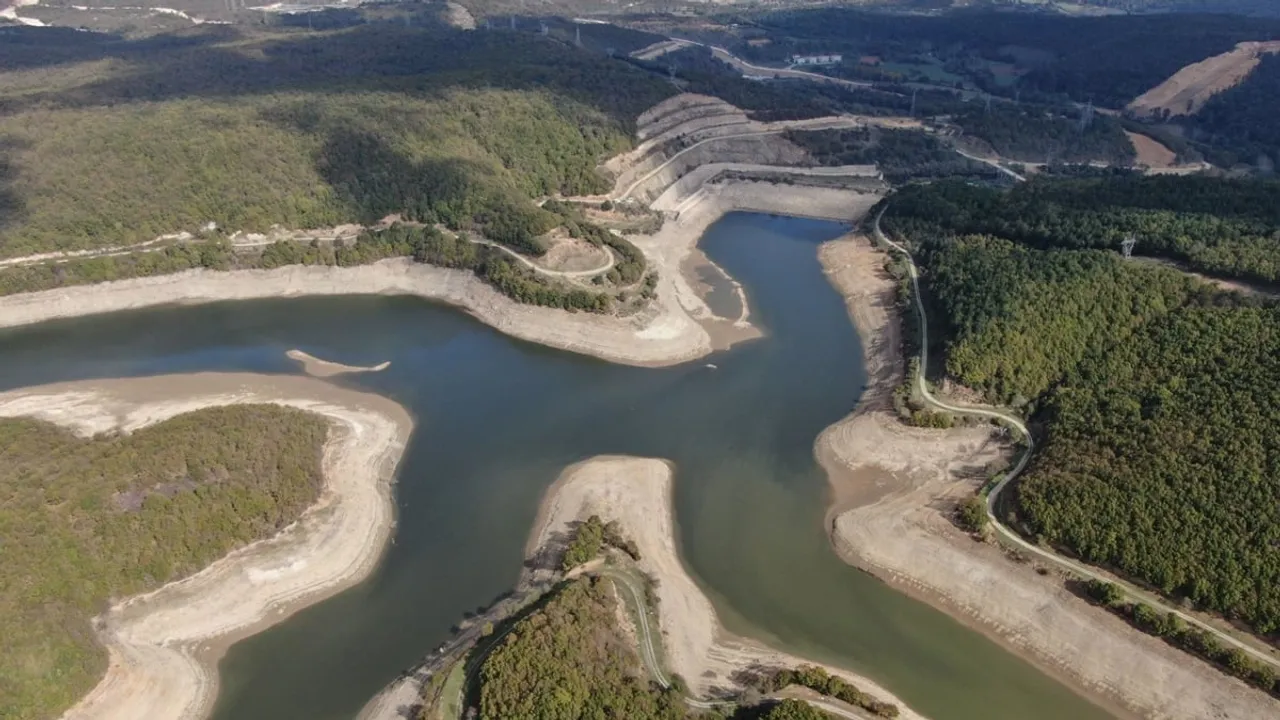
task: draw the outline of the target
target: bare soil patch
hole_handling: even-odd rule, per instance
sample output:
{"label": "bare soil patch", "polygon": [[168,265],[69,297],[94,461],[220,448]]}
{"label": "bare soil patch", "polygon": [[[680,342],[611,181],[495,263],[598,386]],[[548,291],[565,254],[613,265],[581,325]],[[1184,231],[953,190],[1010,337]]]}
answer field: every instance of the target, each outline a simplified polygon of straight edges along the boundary
{"label": "bare soil patch", "polygon": [[1195,114],[1215,94],[1236,85],[1244,80],[1259,63],[1261,54],[1280,52],[1280,41],[1242,42],[1229,52],[1214,56],[1182,68],[1160,84],[1144,93],[1128,104],[1128,109],[1138,114],[1151,116],[1167,114],[1174,116]]}
{"label": "bare soil patch", "polygon": [[1176,153],[1147,135],[1125,131],[1137,154],[1137,164],[1152,169],[1162,169],[1174,167],[1176,163]]}
{"label": "bare soil patch", "polygon": [[561,232],[548,239],[549,245],[546,253],[535,262],[539,266],[556,272],[583,272],[609,265],[609,251],[602,247],[596,246],[584,240],[569,237]]}

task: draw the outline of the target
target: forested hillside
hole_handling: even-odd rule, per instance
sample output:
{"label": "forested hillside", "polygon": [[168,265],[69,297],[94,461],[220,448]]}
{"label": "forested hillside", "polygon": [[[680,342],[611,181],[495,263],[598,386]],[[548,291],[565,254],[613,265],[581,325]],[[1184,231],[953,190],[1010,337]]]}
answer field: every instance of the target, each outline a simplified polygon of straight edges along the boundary
{"label": "forested hillside", "polygon": [[10,72],[0,74],[0,134],[7,152],[0,173],[0,202],[6,210],[0,229],[0,256],[131,243],[213,222],[225,230],[262,231],[273,225],[316,227],[345,222],[372,222],[394,212],[422,222],[480,229],[494,239],[527,250],[531,239],[557,221],[528,202],[537,195],[599,192],[609,185],[594,169],[602,158],[626,148],[637,113],[674,91],[669,85],[628,64],[590,55],[552,39],[524,33],[450,32],[367,26],[336,32],[299,35],[216,28],[134,42],[87,38],[82,46],[11,45],[0,51]]}
{"label": "forested hillside", "polygon": [[990,109],[968,107],[953,119],[965,132],[986,142],[1003,158],[1024,162],[1052,162],[1083,163],[1099,161],[1114,165],[1130,165],[1135,157],[1135,151],[1119,122],[1106,116],[1096,116],[1082,131],[1079,121],[1059,115],[1048,114],[1041,108],[1021,108],[998,103]]}
{"label": "forested hillside", "polygon": [[966,236],[925,246],[918,257],[928,270],[928,284],[947,337],[946,366],[947,374],[1000,400],[1019,406],[1042,395],[1085,357],[1128,338],[1137,328],[1161,317],[1207,290],[1172,269],[1125,264],[1117,253],[1094,251],[1050,251],[1030,249],[1000,237]]}
{"label": "forested hillside", "polygon": [[946,373],[998,401],[1024,407],[1042,441],[1028,472],[1014,486],[1012,508],[1028,533],[1089,561],[1114,568],[1171,596],[1242,621],[1263,635],[1280,631],[1280,445],[1272,431],[1280,422],[1280,310],[1273,301],[1221,292],[1172,268],[1121,258],[1113,242],[1129,229],[1141,229],[1139,250],[1246,277],[1272,277],[1277,245],[1275,183],[1208,179],[1120,177],[1031,182],[1007,192],[943,183],[905,189],[890,199],[884,225],[914,244],[931,306],[945,341]]}
{"label": "forested hillside", "polygon": [[856,164],[876,164],[890,182],[903,182],[914,179],[967,176],[993,178],[999,172],[989,166],[963,157],[934,135],[916,130],[866,128],[817,131],[788,131],[785,138],[807,150],[818,164],[829,166]]}
{"label": "forested hillside", "polygon": [[626,637],[618,628],[618,601],[611,579],[581,577],[557,592],[544,606],[516,624],[505,640],[484,660],[480,674],[479,717],[483,720],[508,720],[518,718],[626,718],[630,720],[682,720],[687,716],[678,690],[660,690],[646,678],[633,640]]}
{"label": "forested hillside", "polygon": [[1275,308],[1228,307],[1197,307],[1174,313],[1089,357],[1047,401],[1045,442],[1030,471],[1017,487],[1017,503],[1033,532],[1094,562],[1112,566],[1173,596],[1189,598],[1197,606],[1239,618],[1259,632],[1271,635],[1280,629],[1280,443],[1275,431],[1280,425],[1280,312]]}
{"label": "forested hillside", "polygon": [[1280,160],[1280,125],[1276,121],[1280,108],[1280,55],[1265,54],[1256,68],[1241,83],[1214,96],[1187,123],[1191,126],[1196,137],[1227,149],[1214,159],[1218,164],[1230,166],[1236,163],[1253,164],[1267,171],[1274,171]]}
{"label": "forested hillside", "polygon": [[1137,239],[1136,254],[1166,258],[1184,263],[1194,269],[1225,276],[1270,281],[1280,280],[1280,181],[1231,181],[1202,177],[1119,177],[1032,181],[1004,191],[951,182],[909,187],[896,195],[884,219],[886,227],[913,239],[959,234],[992,234],[1034,247],[1119,249],[1122,240],[1131,235]]}
{"label": "forested hillside", "polygon": [[318,497],[322,483],[320,460],[328,424],[319,416],[275,406],[237,406],[197,411],[124,436],[84,439],[47,423],[17,419],[0,419],[0,606],[0,717],[16,720],[55,718],[95,684],[107,667],[106,651],[98,645],[89,620],[112,601],[154,588],[197,571],[237,547],[274,534],[293,521]]}

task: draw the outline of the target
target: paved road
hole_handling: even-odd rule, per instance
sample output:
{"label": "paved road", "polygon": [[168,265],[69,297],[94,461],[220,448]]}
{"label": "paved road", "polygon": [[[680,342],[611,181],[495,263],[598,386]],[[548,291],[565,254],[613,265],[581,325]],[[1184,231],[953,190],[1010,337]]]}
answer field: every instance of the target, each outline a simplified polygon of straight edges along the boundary
{"label": "paved road", "polygon": [[991,523],[1001,537],[1025,552],[1029,553],[1081,577],[1115,583],[1121,587],[1126,595],[1166,613],[1171,613],[1187,623],[1211,634],[1224,643],[1280,670],[1280,660],[1166,603],[1163,599],[1130,584],[1107,576],[1088,566],[1026,541],[1019,535],[1000,522],[995,511],[998,496],[1027,466],[1034,450],[1034,438],[1019,418],[1004,411],[986,407],[952,405],[937,399],[930,391],[925,380],[928,342],[927,318],[922,304],[917,268],[912,257],[906,248],[890,240],[881,230],[880,220],[884,212],[883,207],[873,220],[872,229],[877,239],[906,256],[921,333],[919,368],[915,381],[922,398],[933,407],[957,414],[999,419],[1016,429],[1025,441],[1027,447],[1014,467],[987,495],[986,510]]}

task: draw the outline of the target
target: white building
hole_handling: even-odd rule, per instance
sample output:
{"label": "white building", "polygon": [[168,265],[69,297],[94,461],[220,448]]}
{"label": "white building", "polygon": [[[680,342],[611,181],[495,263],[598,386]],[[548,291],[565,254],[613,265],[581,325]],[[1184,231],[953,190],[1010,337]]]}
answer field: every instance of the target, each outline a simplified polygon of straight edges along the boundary
{"label": "white building", "polygon": [[829,54],[825,55],[810,55],[806,56],[794,55],[790,58],[793,65],[822,65],[837,64],[842,62],[842,55],[838,54]]}

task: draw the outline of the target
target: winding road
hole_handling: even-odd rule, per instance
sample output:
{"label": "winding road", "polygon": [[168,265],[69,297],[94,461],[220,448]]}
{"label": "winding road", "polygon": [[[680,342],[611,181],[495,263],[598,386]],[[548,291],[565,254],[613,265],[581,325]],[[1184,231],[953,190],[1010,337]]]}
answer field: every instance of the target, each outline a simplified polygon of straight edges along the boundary
{"label": "winding road", "polygon": [[[46,263],[59,263],[76,260],[121,256],[142,252],[148,253],[162,251],[175,244],[182,244],[195,239],[188,234],[178,233],[127,246],[115,246],[99,249],[45,253],[5,259],[0,259],[0,269]],[[540,266],[525,256],[505,246],[490,240],[463,235],[472,243],[496,248],[538,273],[546,276],[567,279],[580,279],[589,278],[609,271],[617,263],[616,255],[606,247],[602,247],[608,259],[598,267],[579,271],[559,271]],[[241,250],[268,246],[280,242],[291,241],[304,245],[318,239],[326,242],[353,240],[359,235],[355,232],[339,233],[318,233],[303,237],[245,238],[229,240],[232,250]]]}
{"label": "winding road", "polygon": [[880,222],[887,205],[873,218],[872,229],[877,240],[898,251],[907,259],[915,306],[921,329],[919,367],[914,381],[924,401],[936,408],[956,414],[998,419],[1012,427],[1025,438],[1026,448],[1016,464],[990,491],[986,500],[986,512],[991,523],[1001,537],[1021,550],[1084,578],[1114,583],[1121,588],[1128,597],[1146,604],[1162,612],[1172,614],[1189,624],[1211,634],[1222,642],[1280,670],[1280,660],[1265,652],[1188,614],[1169,604],[1159,597],[1125,582],[1103,574],[1088,566],[1026,541],[1018,534],[1000,522],[995,509],[999,494],[1026,469],[1035,447],[1034,440],[1025,424],[1017,417],[1007,412],[987,407],[953,405],[937,399],[929,389],[926,380],[928,337],[927,317],[922,302],[917,267],[909,251],[903,246],[890,240],[881,230]]}
{"label": "winding road", "polygon": [[523,255],[505,246],[491,240],[468,237],[467,239],[476,244],[484,245],[495,248],[509,255],[536,272],[547,276],[571,279],[589,278],[606,272],[613,268],[616,263],[616,255],[609,248],[601,246],[608,257],[607,261],[599,267],[586,270],[574,271],[561,271],[553,270],[538,265]]}

